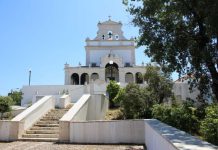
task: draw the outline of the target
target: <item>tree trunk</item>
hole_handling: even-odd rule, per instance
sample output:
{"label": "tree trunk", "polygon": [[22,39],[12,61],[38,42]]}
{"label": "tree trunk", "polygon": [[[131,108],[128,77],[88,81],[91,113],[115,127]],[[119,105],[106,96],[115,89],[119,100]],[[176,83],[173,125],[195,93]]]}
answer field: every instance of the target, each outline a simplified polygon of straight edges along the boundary
{"label": "tree trunk", "polygon": [[207,63],[207,66],[210,72],[212,80],[212,89],[213,93],[215,96],[216,100],[214,102],[218,103],[218,72],[216,71],[215,64],[213,63]]}
{"label": "tree trunk", "polygon": [[3,113],[0,113],[1,117],[0,115],[0,119],[1,121],[3,117]]}

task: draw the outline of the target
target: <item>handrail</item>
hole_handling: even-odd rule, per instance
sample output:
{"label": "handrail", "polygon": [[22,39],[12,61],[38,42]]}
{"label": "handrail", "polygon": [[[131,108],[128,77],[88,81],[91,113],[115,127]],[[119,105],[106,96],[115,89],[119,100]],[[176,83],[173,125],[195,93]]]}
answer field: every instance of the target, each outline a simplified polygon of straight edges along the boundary
{"label": "handrail", "polygon": [[25,118],[31,114],[31,112],[35,111],[35,109],[39,107],[44,103],[48,100],[46,99],[52,98],[52,96],[45,96],[40,100],[38,101],[34,104],[21,113],[11,120],[12,121],[21,121]]}

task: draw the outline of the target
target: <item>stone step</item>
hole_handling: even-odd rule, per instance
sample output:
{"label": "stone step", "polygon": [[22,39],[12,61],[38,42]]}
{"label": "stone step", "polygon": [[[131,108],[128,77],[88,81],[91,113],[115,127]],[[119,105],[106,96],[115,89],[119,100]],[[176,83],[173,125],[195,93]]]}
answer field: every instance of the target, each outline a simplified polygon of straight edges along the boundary
{"label": "stone step", "polygon": [[69,109],[64,108],[62,109],[54,109],[50,110],[53,112],[54,111],[62,112],[60,111],[68,111]]}
{"label": "stone step", "polygon": [[23,138],[23,137],[17,140],[22,141],[27,141],[40,142],[58,142],[59,139],[57,138]]}
{"label": "stone step", "polygon": [[54,117],[59,118],[63,116],[64,114],[59,115],[61,114],[54,114],[50,115],[47,115],[42,118],[47,117]]}
{"label": "stone step", "polygon": [[45,142],[54,141],[58,141],[59,133],[59,119],[69,110],[67,109],[55,109],[57,110],[52,110],[49,112],[37,122],[34,126],[25,132],[25,134],[23,134],[21,139],[19,140],[26,141],[47,141]]}
{"label": "stone step", "polygon": [[29,129],[31,130],[59,130],[59,127],[44,127],[33,126],[33,127]]}
{"label": "stone step", "polygon": [[47,114],[53,114],[51,113],[59,114],[63,114],[67,112],[68,111],[51,111]]}
{"label": "stone step", "polygon": [[28,130],[27,129],[26,134],[59,134],[59,130]]}
{"label": "stone step", "polygon": [[33,126],[37,127],[59,127],[59,124],[40,124],[38,123]]}
{"label": "stone step", "polygon": [[51,119],[45,118],[41,118],[43,119],[38,120],[43,122],[46,121],[55,121],[59,122],[59,119],[52,118],[54,119],[50,118]]}
{"label": "stone step", "polygon": [[23,134],[22,137],[25,138],[58,138],[59,136],[59,134]]}
{"label": "stone step", "polygon": [[37,124],[59,124],[59,121],[48,120],[46,121],[38,121]]}

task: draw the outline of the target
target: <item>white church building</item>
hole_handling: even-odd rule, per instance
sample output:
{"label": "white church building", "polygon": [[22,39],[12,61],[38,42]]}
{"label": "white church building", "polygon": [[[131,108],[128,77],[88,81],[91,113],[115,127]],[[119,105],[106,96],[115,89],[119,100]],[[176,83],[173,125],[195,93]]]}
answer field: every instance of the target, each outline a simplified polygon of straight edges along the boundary
{"label": "white church building", "polygon": [[[133,83],[142,84],[142,86],[146,86],[142,76],[146,71],[144,65],[137,66],[135,62],[135,47],[133,39],[126,39],[123,34],[121,22],[115,22],[110,19],[107,21],[98,23],[98,29],[97,36],[92,40],[87,37],[85,46],[86,54],[86,66],[71,67],[69,64],[65,64],[65,85],[35,85],[23,86],[22,90],[23,94],[23,98],[21,104],[23,106],[31,106],[25,108],[21,111],[11,120],[0,120],[0,141],[17,141],[15,140],[54,142],[84,144],[135,144],[145,146],[147,150],[175,150],[184,149],[189,150],[193,149],[198,150],[218,150],[215,146],[190,135],[186,133],[163,123],[155,119],[117,120],[104,120],[109,107],[109,101],[105,94],[108,80],[115,80],[123,87],[128,83]],[[177,81],[174,86],[173,90],[176,96],[183,100],[195,97],[196,92],[191,94],[188,90],[188,84],[183,82]]]}
{"label": "white church building", "polygon": [[134,82],[139,84],[143,83],[142,75],[145,71],[144,65],[140,66],[136,66],[135,51],[135,43],[133,38],[127,39],[124,35],[122,29],[122,23],[113,21],[110,19],[107,21],[98,23],[98,28],[97,35],[94,39],[86,38],[86,44],[85,48],[86,52],[86,66],[71,67],[69,64],[65,64],[65,85],[81,85],[88,84],[98,79],[103,81],[107,81],[111,79],[118,82],[127,83]]}
{"label": "white church building", "polygon": [[[77,67],[73,67],[66,63],[64,67],[65,73],[64,85],[39,85],[23,86],[22,90],[23,94],[23,98],[21,104],[22,106],[26,106],[34,103],[41,98],[48,95],[52,95],[56,97],[57,101],[56,103],[57,107],[59,102],[58,99],[64,94],[69,94],[71,102],[76,102],[81,98],[83,94],[106,94],[106,87],[109,80],[114,80],[118,82],[123,88],[129,83],[144,84],[141,86],[145,86],[145,82],[143,78],[143,75],[146,71],[145,67],[143,62],[140,66],[136,65],[135,50],[135,43],[133,38],[127,39],[124,35],[122,28],[122,23],[113,21],[109,18],[107,21],[98,23],[98,27],[97,36],[93,39],[87,38],[86,41],[85,52],[86,50],[86,63],[83,67],[80,63]],[[176,82],[173,89],[175,96],[179,99],[185,100],[188,98],[195,99],[198,91],[194,91],[194,93],[190,93],[189,88],[187,83],[180,82]]]}

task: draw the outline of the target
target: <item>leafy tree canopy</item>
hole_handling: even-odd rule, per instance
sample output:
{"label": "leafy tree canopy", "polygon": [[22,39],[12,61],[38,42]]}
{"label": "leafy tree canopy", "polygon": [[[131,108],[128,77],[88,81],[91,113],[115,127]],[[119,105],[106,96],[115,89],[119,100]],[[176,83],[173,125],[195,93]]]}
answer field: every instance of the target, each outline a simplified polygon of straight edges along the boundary
{"label": "leafy tree canopy", "polygon": [[22,96],[22,92],[20,91],[10,91],[12,92],[8,93],[8,97],[9,96],[12,98],[15,105],[21,105]]}
{"label": "leafy tree canopy", "polygon": [[152,97],[152,101],[156,103],[163,103],[164,99],[166,100],[172,96],[173,96],[172,90],[173,84],[172,80],[168,77],[170,76],[161,72],[160,67],[156,66],[148,65],[146,67],[146,72],[144,76],[146,83],[147,81],[148,87],[146,88],[150,93],[150,97]]}
{"label": "leafy tree canopy", "polygon": [[217,102],[218,98],[218,26],[218,0],[212,0],[208,1],[204,0],[130,0],[132,1],[124,0],[122,1],[128,6],[128,10],[133,17],[133,24],[139,28],[140,35],[138,41],[138,46],[146,46],[145,50],[145,54],[152,58],[152,60],[160,64],[165,71],[171,72],[176,71],[181,75],[190,73],[194,75],[192,82],[192,85],[198,85],[202,95],[207,93],[211,87]]}

